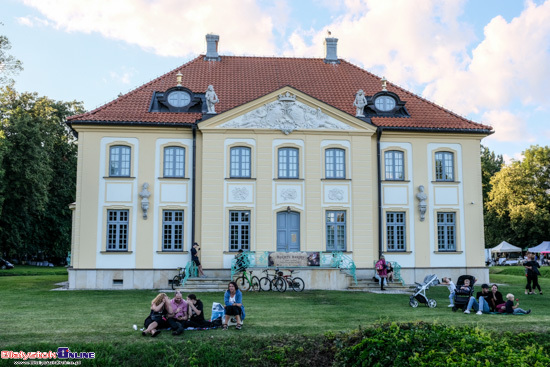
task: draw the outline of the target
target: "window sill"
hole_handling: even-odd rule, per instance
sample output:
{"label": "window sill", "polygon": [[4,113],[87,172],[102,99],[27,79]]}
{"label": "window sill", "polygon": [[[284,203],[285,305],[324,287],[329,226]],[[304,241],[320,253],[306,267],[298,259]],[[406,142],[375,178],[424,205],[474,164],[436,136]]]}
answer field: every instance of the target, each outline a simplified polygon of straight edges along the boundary
{"label": "window sill", "polygon": [[351,179],[343,178],[321,178],[321,181],[352,181]]}
{"label": "window sill", "polygon": [[273,181],[304,181],[304,179],[302,178],[273,178]]}
{"label": "window sill", "polygon": [[384,251],[383,254],[386,255],[405,255],[412,254],[412,251]]}
{"label": "window sill", "polygon": [[134,252],[132,251],[100,251],[101,254],[107,254],[124,255],[131,254]]}
{"label": "window sill", "polygon": [[435,251],[432,253],[437,254],[445,255],[450,254],[461,254],[464,252],[462,251]]}
{"label": "window sill", "polygon": [[189,254],[189,251],[156,251],[157,254],[168,255],[186,254]]}
{"label": "window sill", "polygon": [[255,181],[256,179],[257,178],[247,177],[229,177],[224,179],[227,180],[237,181],[241,180],[248,180]]}
{"label": "window sill", "polygon": [[459,184],[462,182],[460,181],[431,181],[432,184]]}
{"label": "window sill", "polygon": [[386,183],[409,183],[412,181],[408,180],[381,180],[381,182]]}
{"label": "window sill", "polygon": [[165,180],[171,180],[169,181],[175,180],[188,181],[191,179],[187,177],[158,177],[158,180],[162,181]]}
{"label": "window sill", "polygon": [[104,176],[103,179],[110,180],[122,180],[120,179],[127,180],[132,180],[136,179],[136,177],[126,176]]}

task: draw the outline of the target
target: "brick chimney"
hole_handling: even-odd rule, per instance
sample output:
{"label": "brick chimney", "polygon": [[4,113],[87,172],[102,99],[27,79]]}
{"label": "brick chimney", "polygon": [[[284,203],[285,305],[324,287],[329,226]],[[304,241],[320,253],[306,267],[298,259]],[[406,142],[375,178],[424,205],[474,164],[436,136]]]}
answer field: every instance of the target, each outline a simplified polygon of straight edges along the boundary
{"label": "brick chimney", "polygon": [[209,61],[220,61],[221,59],[218,54],[218,47],[219,35],[209,34],[207,34],[206,37],[207,47],[207,51],[204,60]]}

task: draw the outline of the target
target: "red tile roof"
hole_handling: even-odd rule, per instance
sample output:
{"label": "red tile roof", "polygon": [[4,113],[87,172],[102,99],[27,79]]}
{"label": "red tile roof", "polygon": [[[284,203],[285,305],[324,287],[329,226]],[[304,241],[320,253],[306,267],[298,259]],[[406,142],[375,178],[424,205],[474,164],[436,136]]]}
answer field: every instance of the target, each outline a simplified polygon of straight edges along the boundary
{"label": "red tile roof", "polygon": [[[186,113],[148,112],[154,91],[163,91],[176,86],[176,75],[179,71],[183,76],[182,85],[196,93],[204,93],[208,85],[212,84],[220,101],[216,106],[216,112],[221,113],[251,101],[286,86],[290,86],[340,110],[354,116],[355,110],[353,103],[356,91],[362,88],[369,97],[381,91],[381,78],[343,60],[338,64],[327,64],[322,59],[302,58],[221,56],[221,61],[204,61],[202,55],[180,67],[90,112],[69,118],[69,123],[100,123],[191,124],[202,118],[202,113]],[[470,121],[393,84],[388,83],[388,91],[396,93],[402,101],[406,102],[405,106],[410,114],[410,118],[396,117],[373,117],[372,121],[376,126],[399,128],[442,129],[452,129],[488,132],[492,127]]]}

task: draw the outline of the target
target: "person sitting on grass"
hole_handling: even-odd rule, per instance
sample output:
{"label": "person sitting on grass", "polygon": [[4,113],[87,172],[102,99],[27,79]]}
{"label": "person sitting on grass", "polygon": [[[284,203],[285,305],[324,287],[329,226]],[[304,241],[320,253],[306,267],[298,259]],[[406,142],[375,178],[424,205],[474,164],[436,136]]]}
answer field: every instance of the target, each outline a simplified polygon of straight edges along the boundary
{"label": "person sitting on grass", "polygon": [[498,286],[496,284],[492,284],[491,291],[489,299],[489,304],[491,312],[500,312],[499,309],[500,308],[505,304],[505,302],[502,295],[498,290]]}
{"label": "person sitting on grass", "polygon": [[526,311],[520,308],[519,307],[519,300],[516,299],[516,304],[514,307],[514,295],[510,293],[506,296],[507,300],[504,307],[505,307],[506,313],[511,314],[528,314],[532,311],[530,309]]}
{"label": "person sitting on grass", "polygon": [[242,303],[242,292],[238,288],[237,282],[231,281],[228,285],[228,290],[224,293],[225,313],[225,320],[222,326],[224,331],[228,329],[228,322],[231,316],[234,316],[236,319],[236,329],[239,330],[242,328],[242,320],[244,320],[245,314],[244,306]]}
{"label": "person sitting on grass", "polygon": [[186,327],[198,328],[202,328],[207,327],[211,325],[205,321],[203,310],[203,304],[201,300],[197,298],[195,294],[190,294],[187,296],[188,312],[188,321],[184,322]]}
{"label": "person sitting on grass", "polygon": [[173,313],[171,303],[169,297],[164,293],[159,293],[151,303],[151,312],[149,317],[144,324],[147,324],[149,319],[151,321],[147,326],[147,327],[142,333],[143,337],[150,333],[152,337],[157,337],[160,333],[160,328],[166,328],[168,325],[168,321],[167,315]]}
{"label": "person sitting on grass", "polygon": [[454,307],[454,301],[456,289],[456,287],[454,283],[451,278],[447,277],[443,277],[442,280],[442,284],[446,285],[447,286],[450,293],[449,297],[450,303],[448,307]]}
{"label": "person sitting on grass", "polygon": [[182,297],[181,291],[177,290],[176,289],[174,298],[171,301],[171,305],[173,312],[173,317],[168,318],[172,331],[172,335],[179,335],[183,333],[184,329],[183,325],[187,319],[188,305],[186,301]]}
{"label": "person sitting on grass", "polygon": [[472,308],[477,311],[477,315],[481,315],[483,313],[490,313],[490,308],[489,303],[491,295],[489,291],[489,284],[483,284],[481,288],[482,288],[482,292],[477,292],[476,297],[470,297],[468,304],[464,313],[469,314]]}

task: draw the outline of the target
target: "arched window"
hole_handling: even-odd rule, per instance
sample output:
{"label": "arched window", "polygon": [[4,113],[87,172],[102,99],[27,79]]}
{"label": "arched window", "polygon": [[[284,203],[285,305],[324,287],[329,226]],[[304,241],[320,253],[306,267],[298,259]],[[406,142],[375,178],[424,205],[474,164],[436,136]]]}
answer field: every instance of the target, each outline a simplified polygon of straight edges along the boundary
{"label": "arched window", "polygon": [[299,150],[296,148],[280,148],[278,151],[278,178],[299,178],[299,167],[298,158]]}
{"label": "arched window", "polygon": [[404,154],[402,151],[398,151],[392,150],[394,151],[386,151],[384,154],[385,176],[385,180],[404,180]]}
{"label": "arched window", "polygon": [[235,178],[251,178],[251,149],[247,147],[234,147],[230,149],[230,177]]}
{"label": "arched window", "polygon": [[345,179],[345,150],[337,148],[331,148],[325,150],[325,178],[336,178]]}
{"label": "arched window", "polygon": [[164,177],[184,177],[185,173],[185,148],[172,146],[164,148]]}
{"label": "arched window", "polygon": [[454,154],[451,152],[436,152],[435,155],[435,169],[436,181],[454,181]]}
{"label": "arched window", "polygon": [[131,148],[127,146],[120,146],[110,146],[109,176],[130,177]]}

